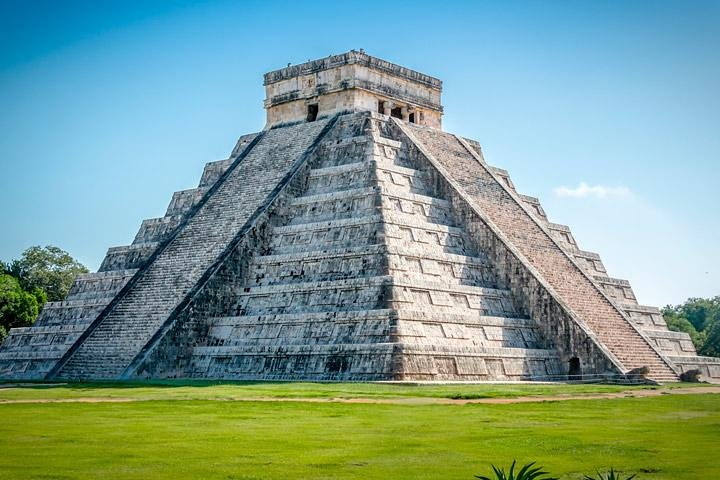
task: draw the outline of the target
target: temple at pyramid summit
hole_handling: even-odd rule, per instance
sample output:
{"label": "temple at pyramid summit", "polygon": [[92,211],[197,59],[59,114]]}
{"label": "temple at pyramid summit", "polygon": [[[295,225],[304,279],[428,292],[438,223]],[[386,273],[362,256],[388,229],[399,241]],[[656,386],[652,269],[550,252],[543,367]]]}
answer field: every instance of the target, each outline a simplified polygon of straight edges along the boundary
{"label": "temple at pyramid summit", "polygon": [[34,326],[13,329],[0,350],[0,379],[66,380],[171,378],[377,381],[382,380],[493,381],[622,378],[640,374],[656,382],[675,381],[685,372],[697,370],[707,379],[720,379],[720,359],[698,356],[687,334],[669,331],[658,309],[638,303],[628,281],[610,277],[599,255],[580,249],[567,226],[550,222],[538,199],[518,193],[506,171],[486,163],[479,142],[442,131],[441,80],[355,50],[266,73],[264,77],[267,124],[262,131],[241,136],[228,158],[206,164],[197,188],[175,192],[163,217],[144,220],[131,245],[110,247],[98,272],[78,276],[65,300],[46,304]]}

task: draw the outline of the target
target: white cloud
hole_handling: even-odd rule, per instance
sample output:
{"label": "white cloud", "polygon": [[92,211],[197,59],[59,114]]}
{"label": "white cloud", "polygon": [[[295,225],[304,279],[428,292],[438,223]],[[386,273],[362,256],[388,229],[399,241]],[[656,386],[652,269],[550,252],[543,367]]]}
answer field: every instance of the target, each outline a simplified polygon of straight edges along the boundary
{"label": "white cloud", "polygon": [[559,197],[585,198],[592,197],[602,199],[612,197],[631,197],[632,193],[630,189],[624,186],[589,185],[582,181],[577,187],[573,188],[562,186],[555,188],[554,191],[555,195]]}

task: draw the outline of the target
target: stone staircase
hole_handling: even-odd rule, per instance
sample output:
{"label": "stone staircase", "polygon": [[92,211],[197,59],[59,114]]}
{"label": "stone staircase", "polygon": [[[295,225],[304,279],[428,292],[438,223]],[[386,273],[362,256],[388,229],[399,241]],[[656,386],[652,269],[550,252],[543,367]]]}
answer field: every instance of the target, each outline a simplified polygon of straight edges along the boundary
{"label": "stone staircase", "polygon": [[[314,141],[329,123],[325,120],[311,125],[303,125],[265,132],[244,158],[235,161],[234,167],[224,173],[225,178],[215,184],[204,197],[197,193],[177,196],[169,209],[170,213],[179,208],[177,197],[191,198],[185,204],[197,203],[198,209],[178,228],[184,218],[181,214],[144,222],[135,240],[141,244],[149,240],[161,242],[162,246],[136,278],[130,288],[116,299],[114,304],[84,332],[84,338],[63,359],[54,372],[59,379],[96,379],[121,377],[129,365],[222,253],[248,220],[287,174],[293,164]],[[260,171],[264,172],[260,179],[255,173]]]}
{"label": "stone staircase", "polygon": [[[639,305],[627,281],[609,277],[598,254],[580,250],[569,228],[549,221],[538,199],[517,193],[506,171],[483,164],[477,144],[434,130],[399,125],[378,114],[358,113],[280,128],[242,137],[229,159],[206,164],[198,187],[174,193],[164,217],[144,220],[132,245],[110,248],[99,272],[78,277],[66,301],[47,304],[34,327],[12,330],[0,353],[0,377],[13,378],[105,379],[126,376],[170,376],[253,379],[400,380],[513,380],[565,378],[570,357],[581,356],[586,372],[604,373],[648,366],[653,380],[676,380],[667,358],[687,369],[695,364],[720,378],[720,362],[696,356],[688,337],[668,330],[657,308]],[[473,202],[497,230],[490,229],[467,202]],[[207,280],[210,272],[219,272],[218,282]],[[518,251],[529,263],[513,261]],[[298,174],[287,181],[288,172],[297,167]]]}
{"label": "stone staircase", "polygon": [[[477,153],[473,154],[472,145],[452,135],[435,130],[407,125],[403,129],[426,155],[452,179],[457,188],[479,208],[485,216],[527,260],[540,276],[590,329],[603,347],[607,348],[626,371],[641,367],[649,367],[651,378],[661,381],[677,380],[677,374],[651,341],[634,326],[599,283],[583,271],[563,249],[578,250],[566,226],[548,223],[538,199],[517,195],[509,178],[485,165]],[[625,287],[624,282],[607,279],[606,285]],[[587,260],[595,261],[591,255],[584,255]]]}
{"label": "stone staircase", "polygon": [[65,300],[58,302],[47,302],[32,327],[14,328],[0,350],[0,377],[12,379],[34,379],[43,378],[67,352],[97,316],[111,301],[137,271],[133,269],[117,270],[83,274],[76,278]]}
{"label": "stone staircase", "polygon": [[230,158],[206,164],[197,188],[177,192],[173,195],[164,218],[144,220],[132,244],[109,248],[98,272],[81,275],[75,280],[67,297],[61,302],[50,302],[45,304],[33,327],[13,328],[0,350],[0,377],[11,379],[42,379],[50,372],[138,271],[172,232],[167,225],[177,225],[206,191],[212,187],[233,161],[258,134],[251,134],[240,137]]}
{"label": "stone staircase", "polygon": [[[705,379],[717,382],[720,378],[720,359],[698,356],[692,341],[687,333],[670,331],[658,307],[640,305],[629,281],[610,277],[599,254],[581,249],[568,226],[550,222],[538,198],[517,194],[537,221],[545,225],[558,246],[577,263],[605,294],[608,298],[650,342],[652,346],[681,371],[699,369]],[[499,177],[506,186],[516,193],[515,188],[506,170],[493,167],[489,167],[492,172]],[[478,153],[481,149],[476,142],[468,141]],[[657,378],[664,380],[675,380],[674,376]]]}
{"label": "stone staircase", "polygon": [[[342,379],[453,379],[457,380],[526,379],[560,374],[558,358],[553,349],[545,349],[535,324],[516,310],[509,290],[497,288],[489,259],[469,248],[465,231],[455,224],[450,203],[436,195],[426,173],[417,169],[403,153],[400,143],[380,135],[377,117],[364,126],[362,134],[344,138],[321,149],[311,163],[304,189],[287,202],[286,209],[268,221],[273,224],[267,251],[252,260],[242,292],[237,293],[231,315],[208,319],[209,333],[195,348],[189,371],[191,376],[279,379],[305,378]],[[356,118],[357,122],[367,122],[367,115]]]}

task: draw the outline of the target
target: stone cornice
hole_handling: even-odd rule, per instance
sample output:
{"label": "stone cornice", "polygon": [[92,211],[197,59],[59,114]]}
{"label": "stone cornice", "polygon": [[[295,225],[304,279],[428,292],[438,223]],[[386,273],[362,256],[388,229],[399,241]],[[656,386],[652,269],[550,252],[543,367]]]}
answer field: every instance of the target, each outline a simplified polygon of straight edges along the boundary
{"label": "stone cornice", "polygon": [[357,64],[416,82],[438,90],[442,90],[442,81],[436,78],[366,54],[359,51],[352,50],[348,52],[272,71],[264,74],[264,85],[269,85],[280,81],[345,65]]}

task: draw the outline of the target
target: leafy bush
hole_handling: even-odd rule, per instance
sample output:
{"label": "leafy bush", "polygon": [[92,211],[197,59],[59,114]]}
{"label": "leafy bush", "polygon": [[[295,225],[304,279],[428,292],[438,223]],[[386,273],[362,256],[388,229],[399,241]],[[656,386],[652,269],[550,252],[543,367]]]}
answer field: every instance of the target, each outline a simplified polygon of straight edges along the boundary
{"label": "leafy bush", "polygon": [[38,314],[40,306],[40,302],[44,302],[45,298],[44,292],[40,290],[29,292],[23,289],[17,279],[10,275],[0,274],[0,324],[4,327],[6,331],[11,328],[29,326],[34,322]]}
{"label": "leafy bush", "polygon": [[39,289],[45,292],[49,301],[62,301],[69,291],[74,279],[80,274],[89,272],[87,268],[76,260],[67,252],[57,247],[49,245],[45,247],[35,246],[29,248],[24,251],[20,259],[13,261],[3,268],[19,280],[23,289],[29,292]]}
{"label": "leafy bush", "polygon": [[636,477],[636,473],[626,477],[621,477],[618,471],[616,473],[612,467],[609,472],[603,473],[598,472],[596,477],[585,476],[583,480],[630,480]]}
{"label": "leafy bush", "polygon": [[[495,476],[495,480],[558,480],[557,478],[543,477],[549,473],[542,471],[542,466],[534,467],[536,462],[529,463],[525,465],[516,473],[514,472],[516,464],[514,459],[507,474],[504,469],[500,469],[494,465],[491,465]],[[482,480],[494,480],[491,478],[486,476],[476,475],[475,478]]]}
{"label": "leafy bush", "polygon": [[690,298],[683,304],[674,306],[668,305],[662,310],[663,316],[670,330],[685,332],[689,334],[698,352],[703,355],[720,356],[720,295],[710,298]]}

